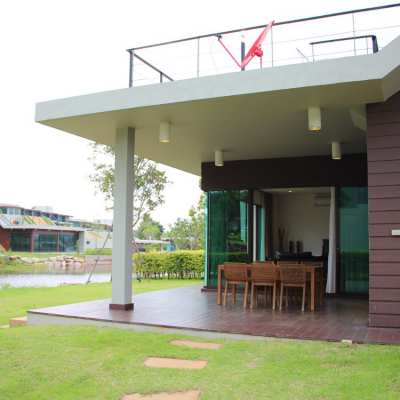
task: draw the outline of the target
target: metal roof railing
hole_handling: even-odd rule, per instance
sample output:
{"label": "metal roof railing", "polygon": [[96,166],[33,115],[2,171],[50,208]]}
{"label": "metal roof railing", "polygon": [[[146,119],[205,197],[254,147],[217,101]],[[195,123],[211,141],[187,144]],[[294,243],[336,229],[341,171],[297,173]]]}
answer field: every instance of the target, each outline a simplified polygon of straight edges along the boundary
{"label": "metal roof railing", "polygon": [[[254,61],[248,65],[246,69],[266,68],[283,65],[306,62],[315,62],[323,59],[344,57],[374,53],[378,51],[378,38],[381,49],[400,34],[400,2],[386,5],[345,11],[291,20],[275,22],[263,45],[264,54],[258,65]],[[243,42],[253,43],[260,30],[265,28],[267,24],[201,35],[129,48],[129,87],[146,84],[157,83],[237,71],[237,67],[218,43],[218,39],[223,37],[225,44],[239,54],[244,52]],[[316,44],[319,52],[316,52]]]}

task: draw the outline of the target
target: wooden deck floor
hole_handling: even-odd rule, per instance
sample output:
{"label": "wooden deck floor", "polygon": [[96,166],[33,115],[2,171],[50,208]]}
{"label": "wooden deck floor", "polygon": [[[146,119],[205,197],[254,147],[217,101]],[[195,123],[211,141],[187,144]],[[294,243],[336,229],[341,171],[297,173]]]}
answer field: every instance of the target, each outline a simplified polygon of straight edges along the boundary
{"label": "wooden deck floor", "polygon": [[216,292],[201,292],[200,286],[187,287],[147,293],[134,296],[135,311],[109,311],[109,299],[54,307],[30,311],[28,316],[48,316],[50,321],[52,317],[74,318],[82,321],[89,320],[112,323],[133,324],[169,328],[235,334],[287,338],[340,341],[346,339],[361,343],[381,343],[400,344],[400,329],[368,328],[368,301],[360,299],[338,298],[328,298],[324,307],[312,313],[308,312],[302,313],[297,306],[280,312],[273,311],[263,305],[253,310],[243,310],[240,295],[237,304],[224,307],[216,305]]}

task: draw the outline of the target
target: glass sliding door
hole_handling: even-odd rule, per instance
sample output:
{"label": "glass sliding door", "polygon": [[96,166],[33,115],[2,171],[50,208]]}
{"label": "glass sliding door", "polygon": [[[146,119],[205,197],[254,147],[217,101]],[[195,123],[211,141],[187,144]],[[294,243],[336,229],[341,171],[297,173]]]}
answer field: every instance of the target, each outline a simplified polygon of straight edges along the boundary
{"label": "glass sliding door", "polygon": [[249,191],[212,191],[207,193],[207,253],[206,257],[207,267],[207,286],[211,287],[217,285],[217,271],[218,265],[228,261],[249,262],[248,236],[249,200]]}
{"label": "glass sliding door", "polygon": [[344,187],[339,189],[339,212],[340,246],[340,289],[342,293],[368,294],[369,278],[369,257],[368,234],[368,196],[366,187]]}

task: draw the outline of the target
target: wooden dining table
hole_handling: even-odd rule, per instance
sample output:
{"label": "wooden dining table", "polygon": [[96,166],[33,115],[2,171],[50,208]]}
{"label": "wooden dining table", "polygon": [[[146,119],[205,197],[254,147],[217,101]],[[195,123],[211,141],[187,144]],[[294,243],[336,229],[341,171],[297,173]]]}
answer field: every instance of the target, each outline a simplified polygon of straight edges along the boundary
{"label": "wooden dining table", "polygon": [[[307,274],[309,274],[310,278],[311,294],[310,311],[315,311],[316,299],[316,274],[322,272],[322,266],[312,265],[302,265],[305,269]],[[224,269],[224,264],[218,266],[217,285],[217,304],[220,305],[222,304],[222,276]],[[248,263],[247,268],[250,273],[252,265]],[[279,272],[279,265],[277,265],[277,269]]]}

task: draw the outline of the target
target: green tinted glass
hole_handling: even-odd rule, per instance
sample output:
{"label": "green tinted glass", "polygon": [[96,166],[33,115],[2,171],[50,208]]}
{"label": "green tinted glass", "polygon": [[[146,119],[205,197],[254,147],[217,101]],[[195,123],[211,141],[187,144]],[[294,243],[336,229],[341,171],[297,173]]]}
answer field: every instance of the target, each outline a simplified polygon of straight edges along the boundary
{"label": "green tinted glass", "polygon": [[366,187],[345,187],[339,189],[340,249],[340,265],[341,271],[340,278],[341,291],[347,293],[367,294],[369,282],[369,260],[368,237],[368,195]]}
{"label": "green tinted glass", "polygon": [[217,266],[227,261],[231,261],[248,262],[248,215],[249,211],[248,206],[248,191],[214,191],[207,194],[207,213],[208,217],[207,230],[207,280],[206,284],[209,286],[216,286],[217,280]]}

